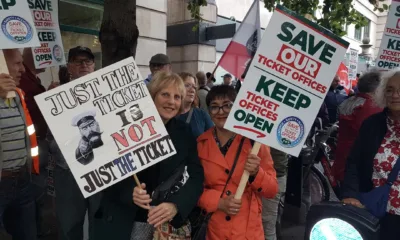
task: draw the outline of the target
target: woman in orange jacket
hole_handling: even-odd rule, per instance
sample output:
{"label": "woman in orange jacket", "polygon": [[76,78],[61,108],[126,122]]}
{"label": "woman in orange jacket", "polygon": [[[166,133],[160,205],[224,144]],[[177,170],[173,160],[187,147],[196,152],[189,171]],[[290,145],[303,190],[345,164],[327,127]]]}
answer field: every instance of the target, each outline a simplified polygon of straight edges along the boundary
{"label": "woman in orange jacket", "polygon": [[[206,101],[210,114],[215,126],[203,134],[198,139],[198,150],[200,159],[204,169],[205,177],[204,185],[205,189],[199,200],[199,207],[203,209],[209,213],[213,213],[208,225],[207,234],[207,240],[244,240],[248,239],[255,240],[264,240],[264,233],[262,223],[262,206],[261,197],[272,198],[277,194],[278,186],[269,147],[261,146],[258,156],[250,154],[252,144],[249,139],[245,139],[235,168],[231,178],[227,185],[222,197],[220,198],[230,172],[241,141],[243,137],[227,130],[223,128],[236,97],[236,93],[233,87],[225,85],[220,85],[211,89],[207,96]],[[244,170],[246,170],[250,173],[250,177],[241,200],[235,200],[234,196],[237,189]]]}

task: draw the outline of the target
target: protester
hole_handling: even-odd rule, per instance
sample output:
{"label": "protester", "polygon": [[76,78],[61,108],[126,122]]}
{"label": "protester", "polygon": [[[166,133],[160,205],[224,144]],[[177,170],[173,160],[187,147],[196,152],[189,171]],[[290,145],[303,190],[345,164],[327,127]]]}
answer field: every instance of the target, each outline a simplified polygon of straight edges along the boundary
{"label": "protester", "polygon": [[276,174],[278,185],[278,192],[274,198],[262,198],[262,203],[263,207],[262,212],[262,219],[265,237],[265,239],[270,240],[277,240],[277,234],[276,229],[280,227],[280,222],[281,212],[279,212],[279,203],[284,201],[284,196],[286,191],[287,173],[288,159],[286,153],[280,151],[270,147],[271,156],[274,163],[274,167]]}
{"label": "protester", "polygon": [[212,122],[209,115],[206,112],[199,108],[193,107],[193,103],[195,99],[196,95],[197,85],[196,77],[189,73],[184,72],[179,74],[184,81],[184,85],[186,90],[186,95],[182,102],[183,106],[181,113],[178,117],[178,119],[189,124],[191,128],[193,134],[196,138],[209,129],[213,126]]}
{"label": "protester", "polygon": [[335,75],[330,88],[326,96],[324,101],[327,107],[329,114],[329,119],[331,124],[332,124],[338,121],[337,110],[338,106],[347,98],[347,95],[344,89],[344,87],[339,84],[340,82],[338,75]]}
{"label": "protester", "polygon": [[370,116],[383,110],[376,105],[373,99],[374,93],[380,82],[380,72],[375,71],[364,74],[359,80],[357,86],[359,90],[358,94],[344,101],[339,107],[339,126],[340,126],[338,134],[337,150],[335,153],[335,160],[332,168],[332,172],[336,179],[342,182],[344,179],[344,172],[347,158],[351,148],[358,135],[362,122]]}
{"label": "protester", "polygon": [[206,97],[210,89],[207,85],[207,78],[205,73],[201,71],[196,74],[196,77],[198,81],[199,89],[197,93],[199,100],[201,110],[202,109],[206,112],[208,112],[208,109],[206,103]]}
{"label": "protester", "polygon": [[[150,167],[138,173],[139,180],[142,182],[141,188],[135,187],[133,193],[133,202],[141,208],[136,212],[135,223],[133,231],[133,239],[153,239],[152,235],[145,230],[151,228],[150,224],[156,227],[163,225],[162,229],[173,229],[168,227],[168,222],[175,228],[182,228],[178,233],[190,237],[190,232],[186,221],[193,208],[195,207],[200,196],[203,190],[204,173],[198,157],[196,146],[196,140],[188,125],[174,117],[179,113],[183,107],[183,102],[185,98],[185,86],[182,79],[178,75],[164,72],[160,72],[155,75],[149,85],[149,90],[159,114],[165,125],[174,146],[176,150],[177,154]],[[183,175],[178,182],[174,176],[174,188],[178,191],[170,192],[172,188],[168,191],[172,194],[166,199],[158,201],[154,198],[152,202],[150,195],[160,184],[171,179],[176,171],[184,167]]]}
{"label": "protester", "polygon": [[150,83],[151,80],[153,75],[154,75],[159,71],[165,71],[169,73],[171,72],[171,63],[169,58],[167,55],[163,54],[160,53],[155,55],[150,59],[149,66],[151,72],[148,76],[144,81],[146,85]]}
{"label": "protester", "polygon": [[[355,142],[347,159],[343,190],[344,203],[362,207],[362,205],[358,199],[359,193],[368,192],[375,188],[385,184],[388,176],[400,155],[400,137],[399,133],[400,129],[400,69],[398,68],[384,74],[376,92],[376,101],[379,107],[385,108],[385,110],[371,116],[364,121],[359,131],[359,134]],[[380,220],[380,239],[391,240],[397,239],[400,234],[400,211],[399,200],[400,182],[398,178],[391,187],[387,209],[387,215]]]}
{"label": "protester", "polygon": [[[262,223],[261,209],[262,209],[261,197],[272,198],[277,195],[278,185],[276,179],[276,175],[270,153],[269,147],[262,145],[258,155],[249,154],[253,145],[250,140],[224,129],[224,125],[237,95],[233,87],[226,85],[219,85],[212,88],[207,97],[207,104],[209,107],[210,114],[215,126],[203,134],[198,139],[198,148],[199,156],[205,172],[204,191],[199,201],[199,207],[209,213],[213,213],[208,225],[207,234],[207,239],[212,240],[226,239],[237,240],[247,239],[258,240],[264,239],[264,234]],[[250,174],[250,178],[244,192],[241,200],[233,199],[244,170],[247,170]],[[233,172],[231,180],[227,183],[225,191],[223,191],[229,174],[232,169],[237,153],[239,154],[236,167]],[[244,146],[240,149],[242,138]]]}
{"label": "protester", "polygon": [[[31,181],[30,171],[39,174],[39,158],[35,130],[26,105],[22,91],[17,87],[20,83],[21,77],[25,70],[22,56],[18,49],[3,50],[9,74],[3,73],[0,74],[0,125],[1,133],[0,138],[1,142],[0,161],[0,219],[2,219],[6,230],[15,240],[37,240],[35,195],[34,187]],[[7,93],[11,91],[16,91],[15,97],[11,98],[7,98]]]}
{"label": "protester", "polygon": [[222,76],[223,80],[223,84],[226,85],[235,87],[236,85],[236,81],[232,81],[232,75],[228,73]]}
{"label": "protester", "polygon": [[[55,198],[56,208],[56,215],[59,225],[59,239],[66,240],[70,240],[83,239],[83,227],[86,213],[88,210],[89,224],[89,237],[93,236],[93,221],[94,215],[97,210],[100,203],[100,195],[94,195],[86,199],[83,196],[78,185],[77,184],[60,150],[51,133],[49,133],[47,137],[50,143],[50,152],[56,163],[54,171],[55,187],[55,193],[57,197]],[[88,48],[79,46],[69,50],[67,68],[72,81],[91,73],[94,72],[95,66],[93,52]]]}
{"label": "protester", "polygon": [[37,74],[45,72],[45,68],[40,69],[36,69],[31,48],[25,48],[23,51],[23,63],[26,71],[22,74],[19,86],[25,93],[25,101],[35,127],[39,150],[40,166],[40,175],[34,175],[32,179],[37,191],[36,203],[37,213],[37,232],[39,237],[40,237],[50,234],[50,228],[44,225],[45,203],[47,192],[47,172],[49,153],[48,143],[46,138],[48,127],[44,118],[34,98],[35,96],[45,92],[46,90]]}
{"label": "protester", "polygon": [[210,89],[215,85],[213,84],[217,81],[216,80],[212,73],[208,72],[206,73],[207,79],[207,85]]}

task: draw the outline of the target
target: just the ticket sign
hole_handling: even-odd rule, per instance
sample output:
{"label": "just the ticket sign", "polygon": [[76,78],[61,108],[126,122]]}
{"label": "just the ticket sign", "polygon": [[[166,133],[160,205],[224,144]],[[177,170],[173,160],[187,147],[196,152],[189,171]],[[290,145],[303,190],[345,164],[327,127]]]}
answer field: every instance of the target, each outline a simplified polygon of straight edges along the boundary
{"label": "just the ticket sign", "polygon": [[38,33],[38,37],[40,41],[40,47],[32,48],[32,52],[34,59],[35,66],[37,69],[61,65],[65,64],[64,52],[59,24],[58,19],[58,0],[28,0],[28,5],[31,11],[32,16]]}
{"label": "just the ticket sign", "polygon": [[376,67],[381,71],[387,71],[391,69],[399,67],[400,61],[400,0],[392,0],[386,23],[383,34],[380,47],[379,49],[379,53],[376,60]]}
{"label": "just the ticket sign", "polygon": [[283,7],[278,5],[265,31],[266,33],[262,40],[228,118],[225,128],[261,143],[295,156],[299,155],[307,136],[339,66],[345,54],[349,44],[329,31]]}
{"label": "just the ticket sign", "polygon": [[37,103],[57,143],[85,198],[90,196],[163,160],[175,154],[176,151],[154,104],[137,66],[131,57],[76,80],[70,82],[35,97]]}

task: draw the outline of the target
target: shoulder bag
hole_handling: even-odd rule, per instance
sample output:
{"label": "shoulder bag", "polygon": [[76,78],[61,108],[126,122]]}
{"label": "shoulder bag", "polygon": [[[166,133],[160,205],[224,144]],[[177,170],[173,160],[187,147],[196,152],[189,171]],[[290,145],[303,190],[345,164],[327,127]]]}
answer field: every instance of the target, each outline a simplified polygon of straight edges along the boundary
{"label": "shoulder bag", "polygon": [[[191,220],[192,230],[192,240],[205,240],[207,231],[208,223],[213,213],[207,213],[203,210],[202,210],[198,208],[194,212],[199,212],[197,216],[197,219],[193,219]],[[224,193],[236,167],[237,162],[245,139],[247,138],[243,137],[242,137],[241,141],[236,153],[235,159],[228,177],[223,190],[220,197],[221,198],[223,197]]]}
{"label": "shoulder bag", "polygon": [[371,214],[378,218],[381,218],[385,216],[389,199],[389,196],[391,187],[398,177],[400,169],[400,156],[396,162],[392,170],[388,176],[388,178],[385,184],[379,187],[374,188],[372,191],[365,193],[360,193],[359,200]]}

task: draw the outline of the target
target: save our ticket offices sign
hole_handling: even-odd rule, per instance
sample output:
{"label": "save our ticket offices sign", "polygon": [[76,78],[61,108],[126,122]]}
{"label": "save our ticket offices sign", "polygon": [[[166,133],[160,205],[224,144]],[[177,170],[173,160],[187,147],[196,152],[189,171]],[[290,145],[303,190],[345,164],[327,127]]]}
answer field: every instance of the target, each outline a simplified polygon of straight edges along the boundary
{"label": "save our ticket offices sign", "polygon": [[308,133],[313,123],[336,72],[349,44],[345,41],[323,28],[283,7],[278,5],[265,31],[268,34],[264,35],[242,87],[237,97],[226,124],[225,128],[238,133],[259,142],[298,157]]}
{"label": "save our ticket offices sign", "polygon": [[58,19],[58,0],[28,0],[28,4],[31,11],[32,16],[34,20],[35,26],[38,32],[38,36],[41,44],[40,47],[32,48],[33,58],[34,56],[35,67],[39,69],[54,66],[61,65],[65,64],[64,52]]}
{"label": "save our ticket offices sign", "polygon": [[400,61],[400,0],[392,0],[386,23],[383,34],[379,52],[378,56],[376,60],[376,66],[379,70],[383,71],[387,71],[391,69],[399,67]]}
{"label": "save our ticket offices sign", "polygon": [[110,186],[175,154],[176,151],[161,119],[156,109],[148,90],[132,57],[124,60],[81,78],[60,86],[35,97],[37,103],[58,145],[84,196],[88,197]]}

